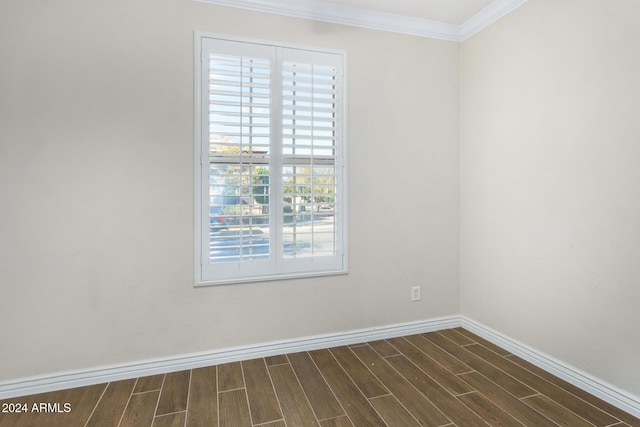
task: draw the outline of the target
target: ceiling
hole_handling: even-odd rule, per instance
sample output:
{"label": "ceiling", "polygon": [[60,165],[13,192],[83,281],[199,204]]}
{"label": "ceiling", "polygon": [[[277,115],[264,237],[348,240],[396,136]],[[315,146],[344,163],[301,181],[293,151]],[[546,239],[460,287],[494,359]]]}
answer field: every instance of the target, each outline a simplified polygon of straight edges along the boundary
{"label": "ceiling", "polygon": [[443,22],[458,25],[462,24],[494,2],[494,0],[326,0],[327,2],[356,8],[373,10],[381,12],[410,16],[422,19]]}

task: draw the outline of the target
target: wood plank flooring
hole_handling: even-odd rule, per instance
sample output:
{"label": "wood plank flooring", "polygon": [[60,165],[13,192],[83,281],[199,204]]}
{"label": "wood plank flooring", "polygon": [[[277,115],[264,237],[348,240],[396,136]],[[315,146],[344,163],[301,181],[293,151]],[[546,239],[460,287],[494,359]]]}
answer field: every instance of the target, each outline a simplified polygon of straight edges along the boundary
{"label": "wood plank flooring", "polygon": [[0,401],[3,410],[15,410],[18,403],[27,413],[0,413],[0,427],[79,426],[263,427],[424,426],[571,426],[640,426],[640,420],[553,376],[462,328],[452,329],[349,346],[265,358],[17,398]]}

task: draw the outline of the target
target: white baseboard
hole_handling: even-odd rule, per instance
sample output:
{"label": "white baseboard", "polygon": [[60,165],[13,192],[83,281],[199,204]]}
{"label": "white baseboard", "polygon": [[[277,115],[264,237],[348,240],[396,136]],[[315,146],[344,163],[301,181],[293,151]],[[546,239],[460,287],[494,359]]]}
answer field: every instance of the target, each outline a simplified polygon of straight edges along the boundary
{"label": "white baseboard", "polygon": [[0,399],[4,399],[65,389],[171,372],[277,355],[353,344],[452,328],[461,326],[461,316],[451,316],[422,321],[398,324],[324,335],[313,336],[247,346],[229,348],[202,353],[183,355],[168,358],[140,361],[128,364],[73,371],[0,382]]}
{"label": "white baseboard", "polygon": [[141,361],[128,364],[53,374],[0,382],[0,400],[16,397],[151,375],[171,372],[277,355],[353,344],[453,328],[461,326],[545,370],[629,413],[640,418],[640,398],[617,388],[485,326],[463,316],[450,316],[422,321],[390,325],[331,334],[313,336],[247,346],[229,348],[202,353],[183,355],[167,358]]}
{"label": "white baseboard", "polygon": [[514,354],[546,371],[603,400],[636,417],[640,418],[640,398],[622,390],[536,350],[498,332],[465,317],[461,317],[461,323],[462,327]]}

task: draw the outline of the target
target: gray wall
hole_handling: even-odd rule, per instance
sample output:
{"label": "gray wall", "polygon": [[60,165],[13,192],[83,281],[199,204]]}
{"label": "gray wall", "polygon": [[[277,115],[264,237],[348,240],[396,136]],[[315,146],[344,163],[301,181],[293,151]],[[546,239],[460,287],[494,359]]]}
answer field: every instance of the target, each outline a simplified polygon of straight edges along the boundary
{"label": "gray wall", "polygon": [[640,120],[640,25],[640,2],[629,0],[607,2],[592,0],[532,0],[461,46],[461,308],[464,315],[624,390],[640,396],[640,328],[640,191]]}
{"label": "gray wall", "polygon": [[[427,319],[459,313],[458,243],[459,181],[459,44],[248,12],[184,0],[40,1],[3,0],[0,6],[0,240],[0,324],[4,325],[0,355],[0,381],[267,342]],[[348,50],[349,251],[350,273],[345,276],[200,288],[193,288],[193,30]],[[422,302],[410,303],[411,285],[422,285]]]}

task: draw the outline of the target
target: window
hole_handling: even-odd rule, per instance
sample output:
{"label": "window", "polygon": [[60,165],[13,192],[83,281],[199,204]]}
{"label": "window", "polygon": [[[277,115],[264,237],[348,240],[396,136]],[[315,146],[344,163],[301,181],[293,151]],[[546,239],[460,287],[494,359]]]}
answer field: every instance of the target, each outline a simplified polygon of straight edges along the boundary
{"label": "window", "polygon": [[346,175],[345,170],[343,52],[310,49],[262,42],[233,40],[196,33],[196,141],[195,145],[196,183],[195,231],[196,241],[196,284],[215,284],[342,273],[346,272]]}

